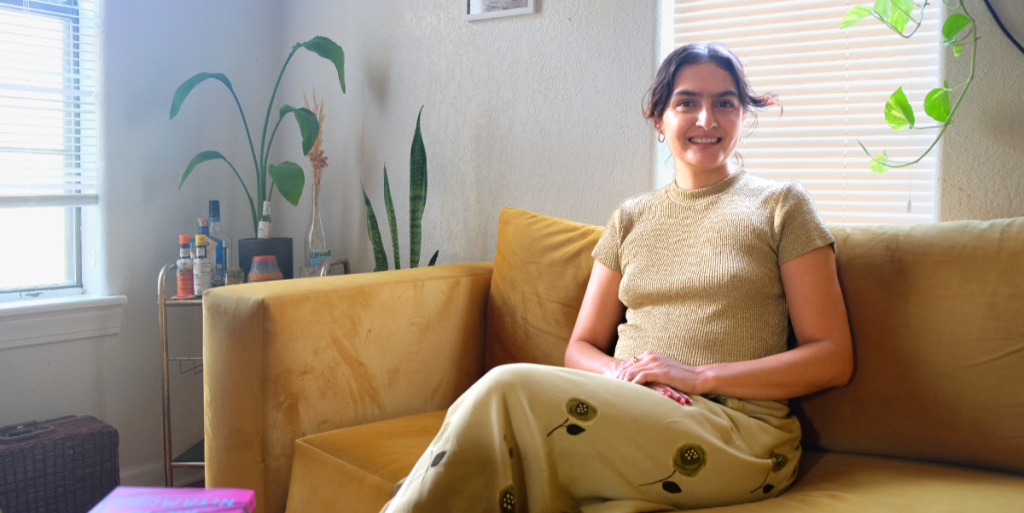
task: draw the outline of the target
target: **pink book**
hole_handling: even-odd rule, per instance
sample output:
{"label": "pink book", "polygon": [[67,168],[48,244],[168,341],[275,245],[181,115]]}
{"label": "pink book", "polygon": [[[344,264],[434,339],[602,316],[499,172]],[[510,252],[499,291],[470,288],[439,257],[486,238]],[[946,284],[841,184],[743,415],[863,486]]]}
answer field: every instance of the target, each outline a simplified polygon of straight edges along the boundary
{"label": "pink book", "polygon": [[252,513],[256,503],[254,491],[243,489],[211,488],[158,488],[118,486],[111,493],[92,509],[88,513]]}

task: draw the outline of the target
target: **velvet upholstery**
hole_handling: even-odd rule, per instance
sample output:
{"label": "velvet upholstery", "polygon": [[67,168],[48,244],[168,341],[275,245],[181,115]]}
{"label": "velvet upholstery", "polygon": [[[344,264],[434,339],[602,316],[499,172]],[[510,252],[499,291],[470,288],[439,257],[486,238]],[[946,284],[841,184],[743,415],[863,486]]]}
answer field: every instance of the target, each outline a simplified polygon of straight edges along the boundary
{"label": "velvet upholstery", "polygon": [[[207,485],[256,488],[262,511],[281,513],[289,494],[289,511],[376,512],[390,496],[394,483],[411,468],[440,425],[442,413],[487,367],[517,361],[560,365],[592,265],[589,255],[602,229],[513,209],[502,209],[494,270],[490,264],[469,264],[214,289],[204,301],[207,468]],[[1003,511],[1024,503],[1024,302],[1024,218],[983,222],[956,222],[906,227],[834,226],[838,267],[854,340],[855,372],[849,385],[791,401],[804,426],[806,453],[801,477],[793,489],[778,499],[721,510],[780,511]]]}
{"label": "velvet upholstery", "polygon": [[485,345],[485,366],[487,370],[505,363],[535,363],[562,366],[564,361],[564,353],[579,311],[594,262],[591,254],[602,232],[602,228],[505,207],[500,214],[494,271],[487,310],[487,325]]}
{"label": "velvet upholstery", "polygon": [[391,498],[396,483],[409,474],[418,458],[440,430],[446,410],[432,412],[327,432],[302,438],[297,441],[287,512],[294,513],[338,511],[376,511]]}
{"label": "velvet upholstery", "polygon": [[831,227],[837,242],[837,261],[855,347],[855,372],[847,387],[827,390],[800,400],[806,446],[848,452],[883,455],[967,465],[1024,473],[1024,218],[1006,220],[949,222],[907,227],[885,226]]}
{"label": "velvet upholstery", "polygon": [[205,389],[206,486],[250,488],[257,491],[257,512],[284,512],[296,439],[316,433],[446,408],[482,374],[484,323],[492,263],[477,263],[311,279],[302,279],[250,284],[214,289],[204,296],[204,385]]}
{"label": "velvet upholstery", "polygon": [[[891,458],[834,452],[806,451],[801,459],[799,475],[790,490],[777,498],[762,502],[701,510],[711,513],[878,512],[926,513],[990,511],[995,512],[1017,511],[1024,502],[1024,477],[977,469]],[[426,449],[441,426],[445,411],[439,411],[311,436],[298,441],[288,513],[324,513],[337,511],[375,513],[391,498],[394,485],[411,471],[419,455]]]}

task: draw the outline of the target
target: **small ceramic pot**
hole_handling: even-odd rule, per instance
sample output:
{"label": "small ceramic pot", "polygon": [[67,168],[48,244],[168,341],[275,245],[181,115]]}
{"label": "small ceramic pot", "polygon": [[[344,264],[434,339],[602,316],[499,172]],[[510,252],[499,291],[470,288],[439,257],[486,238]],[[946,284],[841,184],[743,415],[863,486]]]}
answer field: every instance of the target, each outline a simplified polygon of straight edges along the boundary
{"label": "small ceramic pot", "polygon": [[253,256],[261,255],[274,255],[277,260],[277,264],[286,279],[292,279],[294,275],[293,260],[293,238],[275,238],[266,239],[246,238],[238,241],[239,266],[245,274],[249,274]]}
{"label": "small ceramic pot", "polygon": [[252,263],[247,280],[250,283],[276,280],[280,280],[284,278],[283,274],[279,268],[276,257],[272,255],[260,255],[252,257]]}

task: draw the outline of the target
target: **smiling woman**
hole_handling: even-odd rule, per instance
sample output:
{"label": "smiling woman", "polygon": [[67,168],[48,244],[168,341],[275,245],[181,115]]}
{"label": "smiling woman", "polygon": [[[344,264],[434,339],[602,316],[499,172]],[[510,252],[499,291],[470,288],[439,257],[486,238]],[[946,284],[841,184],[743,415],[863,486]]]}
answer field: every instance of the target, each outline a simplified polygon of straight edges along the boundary
{"label": "smiling woman", "polygon": [[[599,503],[610,511],[664,511],[754,502],[782,494],[794,480],[801,453],[799,422],[789,414],[787,399],[847,383],[852,371],[852,351],[846,312],[836,274],[832,237],[800,184],[759,178],[729,165],[744,119],[754,108],[775,104],[774,97],[751,94],[737,59],[722,45],[692,44],[677,49],[663,63],[657,75],[648,114],[675,154],[676,180],[664,188],[624,200],[613,214],[594,249],[592,272],[564,358],[566,368],[521,364],[502,365],[490,371],[451,406],[440,431],[384,512],[455,511],[569,511]],[[798,347],[786,348],[791,320]]]}

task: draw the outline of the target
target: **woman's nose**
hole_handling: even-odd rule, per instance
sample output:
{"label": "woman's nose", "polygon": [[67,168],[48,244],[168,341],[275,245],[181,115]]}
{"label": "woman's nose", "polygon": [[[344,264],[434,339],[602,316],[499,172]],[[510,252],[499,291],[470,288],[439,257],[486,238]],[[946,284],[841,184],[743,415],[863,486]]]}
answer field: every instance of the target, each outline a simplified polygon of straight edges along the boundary
{"label": "woman's nose", "polygon": [[709,129],[715,126],[715,121],[713,113],[710,108],[704,107],[706,108],[701,109],[699,116],[698,115],[697,125],[705,129]]}

